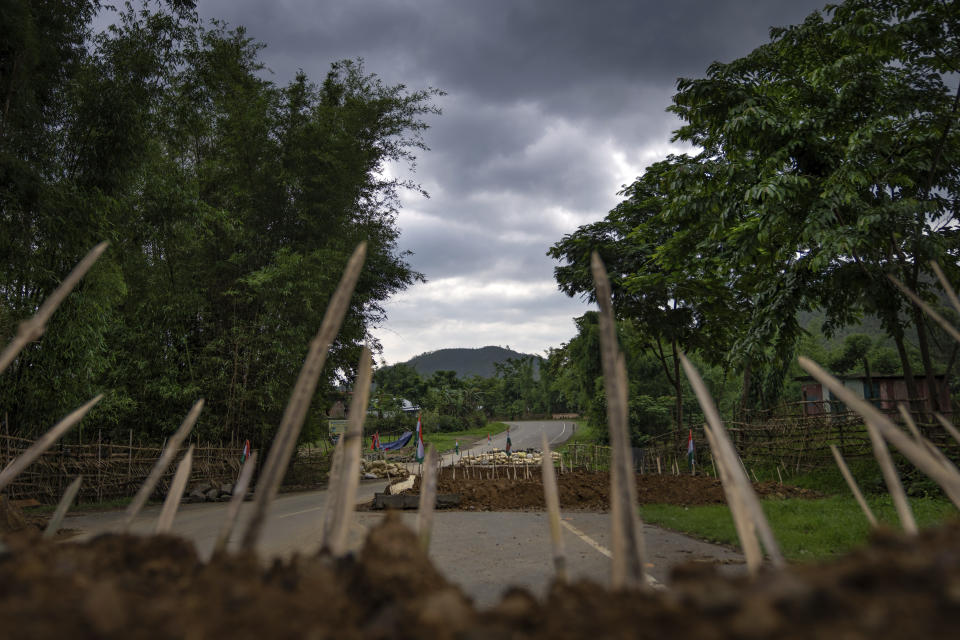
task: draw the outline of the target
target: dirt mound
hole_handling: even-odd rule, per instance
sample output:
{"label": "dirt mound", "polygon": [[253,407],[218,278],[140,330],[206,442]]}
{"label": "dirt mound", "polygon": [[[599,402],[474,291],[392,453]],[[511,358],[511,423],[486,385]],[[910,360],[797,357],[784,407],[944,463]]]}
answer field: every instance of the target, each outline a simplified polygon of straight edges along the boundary
{"label": "dirt mound", "polygon": [[158,638],[553,638],[799,638],[832,637],[859,638],[951,637],[960,622],[960,524],[922,533],[915,541],[893,536],[878,538],[870,548],[825,565],[797,567],[781,573],[767,573],[754,580],[724,578],[708,566],[689,566],[675,575],[671,590],[647,593],[607,590],[594,584],[554,585],[543,603],[522,590],[512,590],[493,610],[479,613],[456,587],[449,585],[420,551],[414,534],[391,516],[370,533],[359,555],[336,560],[324,555],[299,558],[264,569],[255,557],[229,554],[201,564],[190,542],[168,536],[105,535],[81,544],[52,544],[27,531],[5,537],[11,553],[0,555],[0,624],[23,638],[82,637],[151,639]]}
{"label": "dirt mound", "polygon": [[[465,476],[463,469],[458,469],[454,480],[452,468],[445,468],[438,479],[438,493],[455,493],[461,496],[460,509],[491,510],[545,509],[545,504],[539,470],[531,471],[531,479],[524,479],[522,470],[518,470],[516,481],[512,476],[504,477],[502,468],[498,477],[490,478],[491,470],[485,469],[479,472],[480,476]],[[720,481],[706,476],[672,475],[637,475],[636,480],[639,504],[663,503],[684,505],[725,504],[725,498]],[[575,471],[557,475],[560,507],[566,510],[609,510],[609,475],[604,472]],[[817,493],[809,490],[773,483],[754,484],[759,496],[785,498],[791,497],[810,498],[820,497]],[[413,488],[410,493],[419,493],[419,477]]]}
{"label": "dirt mound", "polygon": [[29,523],[20,509],[16,505],[12,503],[8,497],[4,495],[0,495],[0,534],[3,534],[20,531],[28,527]]}

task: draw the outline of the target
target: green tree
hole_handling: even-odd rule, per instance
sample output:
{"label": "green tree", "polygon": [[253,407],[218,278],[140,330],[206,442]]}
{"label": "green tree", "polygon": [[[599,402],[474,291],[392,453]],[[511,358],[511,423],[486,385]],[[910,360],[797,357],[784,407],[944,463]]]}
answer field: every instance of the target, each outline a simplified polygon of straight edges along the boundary
{"label": "green tree", "polygon": [[[674,137],[700,146],[701,179],[685,181],[682,194],[670,200],[667,215],[677,222],[702,225],[734,272],[761,271],[766,277],[758,284],[756,309],[746,340],[770,341],[771,329],[784,321],[782,299],[797,308],[820,307],[828,313],[828,329],[849,323],[864,311],[876,312],[895,341],[912,396],[916,397],[911,365],[904,341],[905,317],[912,318],[926,371],[933,372],[924,325],[915,309],[904,316],[903,302],[885,280],[884,273],[894,273],[914,289],[923,289],[925,265],[932,257],[956,264],[954,220],[960,167],[960,132],[955,125],[959,94],[949,90],[945,81],[960,68],[960,49],[957,44],[959,14],[954,4],[920,0],[850,0],[827,8],[829,19],[816,12],[798,26],[772,30],[771,42],[730,63],[711,65],[705,79],[680,79],[672,110],[685,121]],[[787,347],[799,334],[791,328],[785,337]]]}

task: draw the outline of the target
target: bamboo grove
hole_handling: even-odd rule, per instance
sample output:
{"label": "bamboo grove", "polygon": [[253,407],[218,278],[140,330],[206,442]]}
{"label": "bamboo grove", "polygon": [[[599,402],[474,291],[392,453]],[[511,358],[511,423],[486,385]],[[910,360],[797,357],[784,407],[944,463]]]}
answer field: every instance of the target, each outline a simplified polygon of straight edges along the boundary
{"label": "bamboo grove", "polygon": [[[90,247],[105,239],[111,246],[56,315],[42,340],[32,343],[11,366],[0,389],[0,417],[11,435],[30,437],[97,392],[105,395],[85,425],[120,443],[132,428],[136,438],[160,442],[199,396],[208,401],[195,433],[206,441],[252,439],[256,445],[272,437],[311,336],[353,248],[366,241],[368,261],[324,370],[320,396],[341,376],[352,376],[370,327],[384,316],[382,301],[424,277],[412,269],[397,244],[398,190],[419,187],[407,180],[384,177],[386,163],[412,164],[440,91],[386,85],[358,61],[336,61],[317,83],[301,73],[287,85],[274,84],[259,57],[262,46],[239,28],[201,23],[192,2],[125,4],[108,30],[94,34],[91,27],[101,2],[0,0],[4,36],[0,57],[0,335],[10,337]],[[305,434],[317,429],[320,415],[307,416]]]}

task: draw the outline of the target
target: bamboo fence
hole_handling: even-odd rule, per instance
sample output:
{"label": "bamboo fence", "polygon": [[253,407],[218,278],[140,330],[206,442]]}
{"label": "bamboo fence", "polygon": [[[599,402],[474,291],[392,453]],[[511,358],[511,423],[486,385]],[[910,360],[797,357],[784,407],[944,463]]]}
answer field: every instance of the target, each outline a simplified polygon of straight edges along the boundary
{"label": "bamboo fence", "polygon": [[[15,500],[33,499],[46,504],[56,504],[67,487],[75,477],[82,474],[85,479],[76,501],[86,503],[97,502],[134,496],[163,450],[159,445],[122,444],[96,441],[84,443],[58,443],[27,468],[6,490],[8,496]],[[235,445],[195,443],[189,486],[204,481],[233,484],[238,476],[242,463],[242,450]],[[300,447],[285,476],[284,484],[298,487],[315,486],[326,479],[328,468],[328,447]],[[0,434],[0,468],[4,467],[29,447],[34,441],[15,436]],[[167,493],[177,465],[172,463],[162,477],[152,497],[161,498]],[[186,451],[185,447],[176,460]]]}
{"label": "bamboo fence", "polygon": [[[845,459],[872,458],[873,452],[869,436],[862,418],[854,412],[836,412],[829,414],[810,416],[771,416],[757,422],[728,421],[725,425],[737,452],[747,464],[783,469],[793,474],[834,463],[830,447],[834,444]],[[673,473],[675,466],[688,474],[687,443],[689,432],[693,432],[695,465],[698,470],[709,471],[713,463],[710,450],[702,426],[674,430],[649,438],[642,447],[633,447],[633,466],[640,473]],[[573,468],[597,471],[608,471],[610,462],[610,447],[591,444],[570,444],[565,449],[565,458]],[[952,460],[960,460],[960,445],[938,424],[921,424],[919,430]]]}

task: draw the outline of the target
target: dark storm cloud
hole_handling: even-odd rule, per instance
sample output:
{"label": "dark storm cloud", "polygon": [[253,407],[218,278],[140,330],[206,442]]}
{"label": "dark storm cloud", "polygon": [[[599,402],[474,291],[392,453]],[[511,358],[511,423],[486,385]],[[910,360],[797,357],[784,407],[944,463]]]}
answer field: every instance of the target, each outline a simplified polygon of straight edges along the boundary
{"label": "dark storm cloud", "polygon": [[[617,192],[650,163],[687,148],[669,143],[671,132],[680,123],[666,111],[679,76],[702,77],[711,61],[731,61],[767,41],[769,26],[797,23],[822,4],[809,0],[593,0],[488,0],[484,2],[454,2],[446,0],[199,0],[200,14],[246,27],[248,35],[268,45],[261,55],[278,85],[287,83],[299,68],[319,82],[335,59],[364,58],[366,68],[390,84],[403,83],[413,90],[433,86],[449,92],[437,101],[445,114],[431,119],[424,138],[431,151],[420,154],[414,178],[432,194],[429,200],[410,194],[399,217],[401,249],[414,251],[409,262],[430,279],[388,302],[388,324],[377,332],[390,362],[441,347],[504,344],[534,353],[568,340],[575,331],[570,317],[582,314],[587,307],[558,293],[552,278],[554,264],[545,254],[550,245],[583,224],[600,219],[618,200]],[[392,174],[403,174],[403,167],[390,167]]]}

